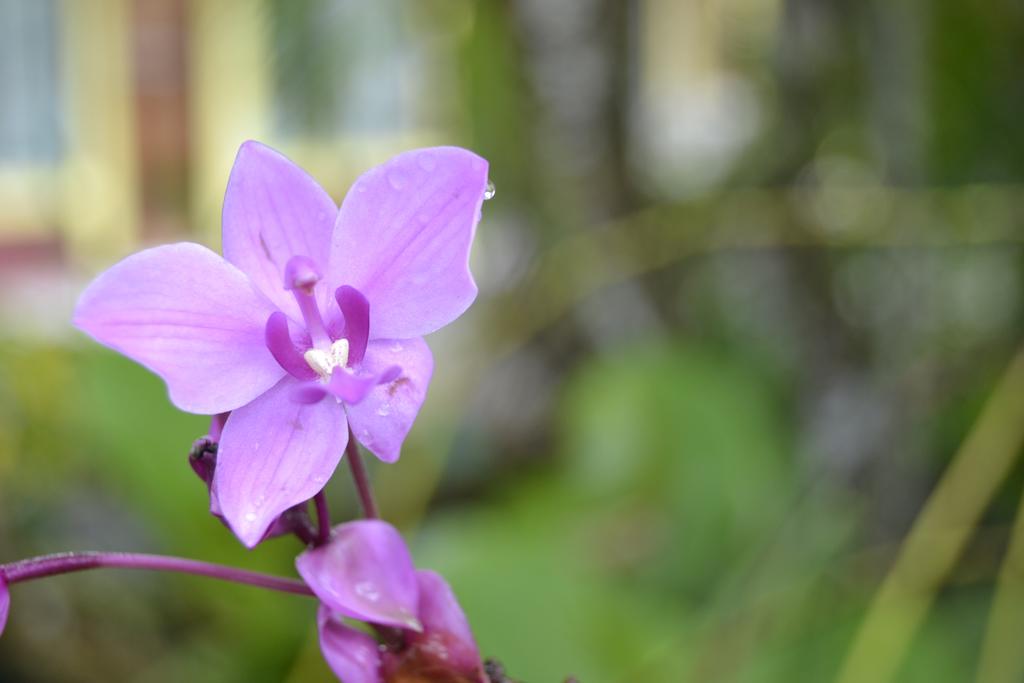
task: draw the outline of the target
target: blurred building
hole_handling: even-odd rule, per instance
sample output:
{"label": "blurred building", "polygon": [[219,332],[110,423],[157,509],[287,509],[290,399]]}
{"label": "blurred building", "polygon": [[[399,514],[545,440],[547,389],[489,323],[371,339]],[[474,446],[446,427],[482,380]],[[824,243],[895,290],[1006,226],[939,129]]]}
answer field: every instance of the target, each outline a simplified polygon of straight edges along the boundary
{"label": "blurred building", "polygon": [[0,259],[5,274],[26,265],[102,264],[145,243],[189,235],[215,247],[219,238],[219,207],[228,171],[240,142],[256,137],[301,159],[313,175],[335,181],[329,189],[338,199],[355,172],[388,152],[442,137],[441,124],[454,118],[445,109],[451,84],[438,81],[451,71],[452,32],[418,17],[415,7],[392,0],[370,3],[316,0],[229,0],[218,2],[188,2],[184,0],[38,0],[0,0],[0,86],[5,104],[0,110]]}
{"label": "blurred building", "polygon": [[[8,332],[22,327],[45,333],[65,321],[79,284],[67,280],[85,276],[146,244],[189,238],[218,248],[220,203],[234,154],[244,139],[259,139],[298,159],[339,200],[358,171],[401,149],[452,139],[454,48],[466,21],[437,21],[436,12],[421,13],[416,6],[394,0],[367,3],[344,0],[229,0],[210,2],[179,0],[0,0],[0,155],[0,283],[6,293],[0,300],[0,323]],[[39,317],[25,313],[25,301],[38,302]]]}

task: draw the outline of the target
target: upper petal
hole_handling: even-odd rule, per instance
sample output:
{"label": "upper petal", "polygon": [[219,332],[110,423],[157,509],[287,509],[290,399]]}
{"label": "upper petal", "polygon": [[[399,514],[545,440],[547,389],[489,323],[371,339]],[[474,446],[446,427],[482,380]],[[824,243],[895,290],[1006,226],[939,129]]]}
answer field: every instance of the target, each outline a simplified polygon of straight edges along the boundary
{"label": "upper petal", "polygon": [[325,659],[333,672],[345,683],[381,683],[380,673],[381,659],[377,642],[369,635],[346,625],[332,613],[328,607],[321,605],[318,612],[318,626],[320,646]]}
{"label": "upper petal", "polygon": [[[334,201],[307,173],[275,150],[254,141],[248,141],[240,147],[230,175],[224,201],[222,220],[223,255],[247,274],[261,291],[294,320],[302,320],[294,299],[284,288],[284,266],[292,256],[305,256],[313,260],[322,272],[326,272],[327,255],[337,211]],[[329,293],[324,289],[323,302],[327,301]]]}
{"label": "upper petal", "polygon": [[353,618],[373,623],[418,630],[422,627],[416,617],[419,599],[417,578],[410,554],[399,532],[388,523],[373,518],[342,524],[335,528],[331,541],[327,544],[304,552],[295,560],[298,572],[320,600],[332,609]]}
{"label": "upper petal", "polygon": [[213,491],[221,513],[240,540],[249,548],[256,545],[276,518],[287,509],[312,497],[322,489],[342,457],[347,441],[347,424],[342,406],[332,399],[312,404],[300,404],[291,399],[298,380],[288,376],[272,389],[249,404],[232,412],[225,425],[218,449]]}
{"label": "upper petal", "polygon": [[425,398],[433,370],[433,359],[429,348],[422,338],[402,340],[375,340],[368,344],[362,370],[376,375],[382,374],[395,365],[401,369],[400,375],[389,382],[375,386],[359,404],[348,404],[346,408],[352,430],[359,442],[384,462],[394,462],[399,458],[401,446],[412,425]]}
{"label": "upper petal", "polygon": [[464,312],[476,296],[477,288],[468,267],[469,252],[486,187],[488,167],[485,160],[466,150],[449,146],[407,152],[364,174],[349,191],[339,211],[332,244],[330,267],[334,285],[354,285],[371,303],[370,338],[407,338],[421,336],[446,325]]}
{"label": "upper petal", "polygon": [[417,578],[420,592],[419,617],[423,625],[423,632],[412,636],[413,641],[431,645],[426,650],[431,652],[462,673],[479,673],[481,664],[479,651],[466,617],[447,582],[438,573],[428,570],[417,570]]}
{"label": "upper petal", "polygon": [[167,384],[172,402],[183,411],[206,414],[222,413],[246,404],[275,384],[284,373],[268,351],[264,341],[264,323],[274,309],[240,270],[204,246],[183,242],[142,251],[126,258],[97,277],[81,295],[74,314],[74,323],[99,342],[122,353],[160,375]]}
{"label": "upper petal", "polygon": [[10,597],[7,585],[2,576],[0,576],[0,634],[1,636],[5,628],[8,616],[10,603]]}

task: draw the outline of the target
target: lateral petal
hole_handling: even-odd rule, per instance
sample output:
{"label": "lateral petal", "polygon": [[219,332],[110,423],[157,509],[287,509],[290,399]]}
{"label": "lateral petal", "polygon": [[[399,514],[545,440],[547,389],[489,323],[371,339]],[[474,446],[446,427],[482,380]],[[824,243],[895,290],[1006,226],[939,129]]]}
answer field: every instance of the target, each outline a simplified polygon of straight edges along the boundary
{"label": "lateral petal", "polygon": [[288,376],[267,392],[249,404],[232,412],[225,425],[218,449],[213,491],[221,513],[240,540],[249,548],[258,544],[273,521],[288,508],[311,498],[323,488],[340,461],[347,442],[347,424],[342,406],[333,399],[304,405],[292,399],[298,380]]}
{"label": "lateral petal", "polygon": [[345,683],[381,683],[380,671],[381,659],[377,642],[369,635],[346,625],[332,613],[328,607],[321,605],[318,611],[318,626],[320,646],[324,657],[332,671]]}
{"label": "lateral petal", "polygon": [[[246,273],[255,284],[277,307],[295,320],[302,320],[301,315],[292,295],[283,288],[284,268],[291,256],[304,256],[313,260],[322,272],[326,272],[328,250],[337,212],[335,203],[321,186],[304,171],[277,151],[254,141],[248,141],[239,148],[228,182],[222,213],[222,236],[224,257]],[[324,289],[318,298],[325,304],[333,292]]]}
{"label": "lateral petal", "polygon": [[226,412],[250,402],[278,382],[284,373],[265,346],[263,325],[275,308],[256,290],[243,272],[210,250],[196,243],[181,243],[144,250],[126,258],[98,276],[79,297],[72,322],[102,344],[120,352],[158,374],[167,384],[171,401],[182,410],[205,415]]}
{"label": "lateral petal", "polygon": [[374,386],[358,404],[348,404],[346,408],[352,430],[359,442],[384,462],[398,461],[402,444],[411,427],[426,396],[433,369],[433,358],[429,348],[422,338],[401,340],[375,340],[368,344],[361,371],[380,376],[395,366],[400,368],[400,374],[389,382]]}
{"label": "lateral petal", "polygon": [[469,151],[451,146],[408,151],[363,174],[349,191],[338,214],[331,250],[330,273],[335,285],[347,284],[357,288],[369,301],[371,313],[369,339],[417,337],[439,329],[461,315],[472,302],[478,290],[468,267],[468,257],[487,183],[488,163]]}
{"label": "lateral petal", "polygon": [[331,541],[327,544],[304,552],[296,560],[297,569],[302,578],[325,605],[349,617],[373,623],[415,630],[422,630],[416,615],[419,599],[417,579],[411,556],[399,532],[391,525],[381,520],[367,519],[346,523],[335,527]]}

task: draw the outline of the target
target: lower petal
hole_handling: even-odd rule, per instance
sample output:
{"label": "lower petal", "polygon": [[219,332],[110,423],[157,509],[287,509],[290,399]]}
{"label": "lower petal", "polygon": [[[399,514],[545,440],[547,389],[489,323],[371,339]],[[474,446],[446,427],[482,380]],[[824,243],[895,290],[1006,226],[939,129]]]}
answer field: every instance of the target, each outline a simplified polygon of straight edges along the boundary
{"label": "lower petal", "polygon": [[413,423],[426,396],[433,369],[433,359],[429,348],[422,338],[403,340],[373,340],[368,345],[362,371],[381,375],[394,366],[401,367],[401,374],[391,381],[373,388],[359,404],[347,406],[350,426],[359,442],[384,462],[395,462],[399,458],[401,446]]}
{"label": "lower petal", "polygon": [[318,612],[318,628],[321,651],[331,670],[345,683],[381,683],[380,673],[381,659],[377,642],[367,634],[346,625],[332,613],[328,607],[321,605]]}
{"label": "lower petal", "polygon": [[276,518],[287,509],[312,497],[322,489],[340,461],[347,442],[347,425],[343,408],[337,401],[327,400],[312,404],[299,404],[291,397],[298,382],[287,376],[269,391],[252,402],[232,412],[224,428],[218,450],[213,492],[221,513],[240,540],[249,548],[256,545]]}

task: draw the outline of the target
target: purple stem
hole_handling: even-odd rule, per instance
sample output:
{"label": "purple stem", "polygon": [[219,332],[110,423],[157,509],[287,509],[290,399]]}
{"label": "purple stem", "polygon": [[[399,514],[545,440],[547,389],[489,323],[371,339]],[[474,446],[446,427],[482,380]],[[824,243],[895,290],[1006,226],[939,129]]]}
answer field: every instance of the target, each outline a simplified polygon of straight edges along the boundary
{"label": "purple stem", "polygon": [[358,495],[359,495],[365,518],[373,519],[379,517],[371,486],[354,435],[350,429],[348,442],[346,449],[346,455]]}
{"label": "purple stem", "polygon": [[0,565],[0,576],[9,584],[27,581],[62,574],[98,568],[143,569],[191,574],[293,594],[312,596],[312,590],[299,580],[276,576],[215,564],[175,557],[143,554],[112,552],[68,552],[35,557]]}
{"label": "purple stem", "polygon": [[322,489],[314,498],[317,515],[317,535],[314,544],[318,546],[326,544],[330,539],[331,528],[329,512],[325,494]]}

